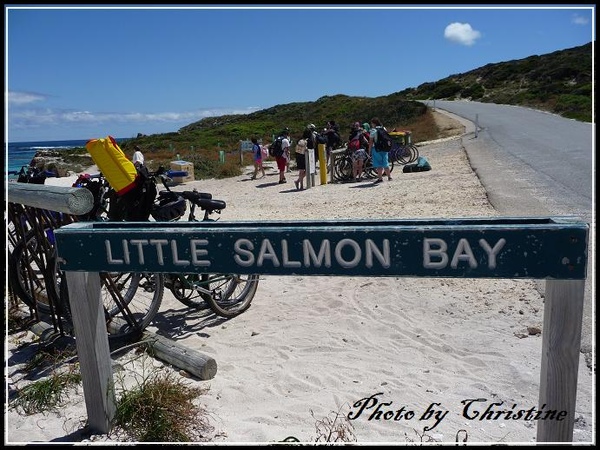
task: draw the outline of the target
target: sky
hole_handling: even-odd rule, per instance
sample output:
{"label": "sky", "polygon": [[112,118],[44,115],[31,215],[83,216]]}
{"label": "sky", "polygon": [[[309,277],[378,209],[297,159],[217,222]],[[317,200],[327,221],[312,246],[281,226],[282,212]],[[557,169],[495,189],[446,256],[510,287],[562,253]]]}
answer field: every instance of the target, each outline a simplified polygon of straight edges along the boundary
{"label": "sky", "polygon": [[247,6],[87,6],[5,6],[5,142],[80,140],[103,137],[132,138],[139,133],[148,134],[174,132],[205,117],[248,113],[282,104],[317,101],[320,97],[340,94],[367,97],[384,96],[491,64],[516,60],[580,46],[595,41],[595,5],[493,6],[383,6],[369,5],[333,6],[317,5]]}

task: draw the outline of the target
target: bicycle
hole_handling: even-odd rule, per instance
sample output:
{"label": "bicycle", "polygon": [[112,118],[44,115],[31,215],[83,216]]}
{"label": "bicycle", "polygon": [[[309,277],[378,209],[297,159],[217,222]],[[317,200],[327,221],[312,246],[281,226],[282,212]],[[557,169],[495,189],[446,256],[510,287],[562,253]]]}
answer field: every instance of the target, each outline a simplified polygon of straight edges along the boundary
{"label": "bicycle", "polygon": [[[138,337],[151,322],[160,308],[166,283],[177,299],[188,306],[199,309],[208,305],[215,314],[227,318],[232,318],[248,309],[257,289],[259,278],[255,275],[245,277],[231,274],[176,274],[100,272],[101,294],[110,345]],[[16,232],[10,233],[14,245],[9,258],[9,272],[16,275],[10,277],[13,290],[26,305],[37,312],[51,316],[62,330],[66,328],[69,333],[73,333],[68,290],[64,272],[60,270],[54,245],[53,230],[67,223],[84,220],[114,220],[115,216],[111,212],[117,198],[104,177],[100,174],[89,176],[80,176],[74,185],[90,189],[94,197],[94,210],[83,216],[73,216],[34,208],[35,213],[40,219],[26,220],[28,216],[21,211],[11,214],[13,229],[17,228],[16,223],[26,230],[19,239]],[[175,194],[179,206],[180,216],[170,216],[167,220],[178,220],[185,212],[185,201],[191,202],[189,220],[195,220],[196,206],[206,211],[203,220],[210,220],[209,215],[225,208],[225,202],[213,200],[211,194],[194,191],[175,193],[168,188],[166,177],[161,179],[166,188],[155,198],[148,214],[157,220],[166,220],[164,214],[174,210],[170,201]],[[10,204],[9,212],[15,210],[23,206]],[[165,176],[157,171],[156,176]]]}
{"label": "bicycle", "polygon": [[[111,189],[104,177],[99,175],[81,175],[72,186],[90,189],[94,198],[94,206],[91,212],[82,216],[76,216],[12,203],[8,204],[9,220],[9,256],[8,260],[9,286],[14,294],[41,319],[48,319],[62,331],[73,332],[67,284],[63,272],[59,269],[55,246],[53,230],[69,223],[77,221],[100,220],[108,220],[107,214],[110,207]],[[164,290],[163,278],[153,274],[100,272],[102,301],[110,344],[139,335],[154,317],[160,306]]]}
{"label": "bicycle", "polygon": [[[170,273],[164,274],[165,286],[170,289],[176,299],[187,306],[197,309],[203,309],[207,303],[214,313],[222,317],[229,318],[235,317],[248,309],[257,290],[259,279],[259,275],[220,274]],[[226,202],[213,199],[211,193],[203,193],[196,190],[173,192],[168,185],[170,178],[160,169],[155,174],[161,181],[165,189],[158,192],[157,200],[151,214],[156,221],[178,221],[185,215],[186,207],[189,202],[190,208],[187,220],[192,222],[197,220],[195,215],[197,207],[204,211],[202,221],[215,221],[209,216],[214,213],[220,214],[226,206]]]}
{"label": "bicycle", "polygon": [[[110,277],[119,291],[125,290],[126,294],[120,301],[110,299],[110,305],[105,300],[105,307],[108,316],[112,317],[123,312],[131,303],[138,287],[145,293],[154,293],[153,298],[145,302],[142,307],[136,310],[140,327],[146,327],[159,308],[162,301],[164,287],[170,289],[175,298],[187,306],[197,309],[202,309],[208,305],[216,315],[227,318],[232,318],[247,310],[256,292],[259,279],[257,275],[244,276],[233,274],[186,274],[182,273],[162,274],[141,273],[135,274],[111,273]],[[224,201],[212,199],[212,194],[194,191],[173,192],[167,184],[171,181],[163,167],[159,169],[153,173],[141,170],[146,183],[152,184],[151,188],[146,190],[147,195],[155,196],[147,212],[136,213],[136,220],[152,218],[156,221],[176,221],[184,217],[188,202],[190,206],[188,221],[196,221],[196,207],[204,211],[203,221],[211,221],[210,214],[219,213],[227,206]],[[100,177],[85,177],[80,184],[89,189],[93,178],[98,178],[99,186],[94,185],[91,189],[95,199],[95,205],[99,205],[95,213],[96,220],[116,220],[125,219],[122,215],[127,209],[126,205],[120,204],[112,189],[107,189],[108,183],[100,174]],[[165,190],[156,191],[156,178],[159,178]],[[96,199],[99,194],[104,196],[104,200]],[[105,281],[110,286],[108,277]]]}
{"label": "bicycle", "polygon": [[[349,182],[353,180],[353,164],[352,151],[346,148],[343,156],[336,159],[334,163],[334,178],[338,181],[345,182]],[[363,164],[363,171],[360,178],[373,179],[377,178],[377,173],[376,169],[372,164],[372,159],[367,150],[367,157]],[[395,161],[389,158],[390,172],[392,172],[394,167]]]}
{"label": "bicycle", "polygon": [[412,144],[409,131],[393,131],[389,133],[393,140],[392,148],[389,153],[389,160],[402,165],[413,163],[419,158],[419,151],[416,145]]}

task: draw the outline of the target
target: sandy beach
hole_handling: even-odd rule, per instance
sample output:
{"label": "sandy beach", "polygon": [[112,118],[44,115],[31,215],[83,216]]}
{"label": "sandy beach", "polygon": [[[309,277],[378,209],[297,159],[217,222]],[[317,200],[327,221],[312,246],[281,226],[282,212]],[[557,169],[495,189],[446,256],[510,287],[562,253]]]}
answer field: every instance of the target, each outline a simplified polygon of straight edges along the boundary
{"label": "sandy beach", "polygon": [[[432,441],[450,444],[457,440],[488,444],[535,443],[537,424],[535,420],[480,420],[474,413],[490,406],[498,410],[527,410],[538,406],[541,354],[544,299],[534,280],[376,277],[281,276],[264,275],[250,309],[227,322],[205,312],[192,312],[166,291],[162,306],[149,330],[213,357],[219,366],[215,378],[205,381],[189,378],[189,382],[208,389],[197,401],[204,407],[213,430],[209,440],[214,443],[272,443],[292,436],[303,442],[315,442],[320,434],[317,423],[337,413],[353,417],[348,421],[358,444],[375,443],[407,444]],[[430,218],[492,217],[498,215],[488,201],[486,192],[471,167],[459,137],[430,142],[419,149],[433,167],[430,172],[402,173],[401,166],[393,169],[393,181],[319,185],[299,192],[295,187],[296,172],[287,173],[287,184],[278,184],[274,160],[266,163],[266,177],[251,181],[252,167],[247,167],[243,175],[225,180],[199,180],[178,185],[173,190],[198,189],[228,202],[220,220],[268,220]],[[9,407],[5,413],[5,443],[76,441],[87,415],[81,387],[55,412],[27,416]],[[593,374],[580,356],[574,442],[593,442]],[[115,359],[121,369],[114,378],[132,380],[147,365],[162,367],[162,363],[131,351]],[[11,361],[6,370],[9,389],[17,389],[28,382],[23,371],[24,361]],[[10,336],[6,338],[7,359],[29,335]],[[100,435],[87,440],[117,443],[119,437]],[[50,184],[69,185],[70,177],[46,180]]]}

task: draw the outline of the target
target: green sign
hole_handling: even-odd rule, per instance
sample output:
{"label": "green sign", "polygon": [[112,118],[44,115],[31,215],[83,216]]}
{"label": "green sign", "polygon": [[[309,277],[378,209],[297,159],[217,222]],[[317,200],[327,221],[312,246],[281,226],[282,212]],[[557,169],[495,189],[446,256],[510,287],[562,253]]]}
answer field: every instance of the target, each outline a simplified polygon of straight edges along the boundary
{"label": "green sign", "polygon": [[56,243],[62,269],[69,271],[89,271],[209,273],[221,272],[247,274],[369,276],[461,277],[479,278],[582,279],[586,278],[588,225],[569,218],[468,218],[464,219],[294,221],[248,222],[147,222],[141,223],[121,222],[81,223],[69,224],[55,231]]}

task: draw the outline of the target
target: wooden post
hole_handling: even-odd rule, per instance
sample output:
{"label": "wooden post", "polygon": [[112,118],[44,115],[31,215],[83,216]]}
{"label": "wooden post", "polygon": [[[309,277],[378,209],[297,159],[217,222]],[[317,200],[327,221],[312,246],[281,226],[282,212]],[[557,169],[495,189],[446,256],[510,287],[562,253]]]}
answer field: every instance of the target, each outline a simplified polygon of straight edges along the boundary
{"label": "wooden post", "polygon": [[539,398],[539,409],[543,411],[565,411],[566,415],[563,420],[539,420],[537,426],[537,442],[572,442],[574,425],[580,348],[581,338],[585,280],[546,280],[546,287],[542,341],[542,353]]}
{"label": "wooden post", "polygon": [[93,208],[94,202],[94,198],[92,193],[88,189],[79,187],[69,187],[23,183],[8,183],[8,201],[12,203],[18,203],[32,207],[67,213],[75,215],[79,215],[87,213]]}
{"label": "wooden post", "polygon": [[208,380],[215,377],[217,370],[217,362],[211,357],[203,354],[192,349],[187,348],[177,342],[148,331],[144,331],[142,340],[148,342],[146,346],[148,353],[157,358],[186,371],[202,380]]}
{"label": "wooden post", "polygon": [[109,433],[116,410],[116,404],[112,371],[110,353],[103,306],[100,294],[101,290],[99,272],[80,272],[66,271],[69,294],[69,299],[76,338],[76,344],[80,367],[89,426],[92,431],[104,434]]}

